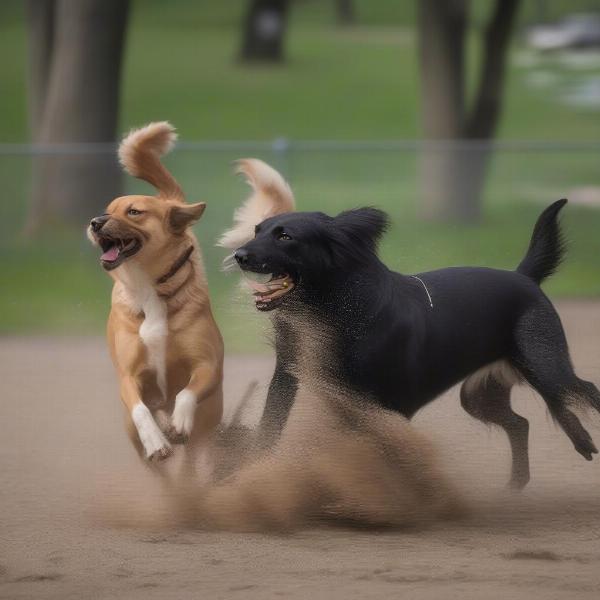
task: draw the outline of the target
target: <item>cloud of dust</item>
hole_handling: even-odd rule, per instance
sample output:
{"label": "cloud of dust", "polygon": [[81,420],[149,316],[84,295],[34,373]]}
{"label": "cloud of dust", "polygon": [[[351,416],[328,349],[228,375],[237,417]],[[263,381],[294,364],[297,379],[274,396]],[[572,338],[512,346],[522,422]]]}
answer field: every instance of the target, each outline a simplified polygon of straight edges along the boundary
{"label": "cloud of dust", "polygon": [[399,527],[423,525],[435,519],[455,517],[464,511],[462,502],[457,492],[439,470],[430,443],[400,415],[381,409],[350,393],[315,383],[311,388],[301,386],[281,438],[268,450],[261,450],[262,441],[257,430],[234,426],[221,432],[210,454],[213,476],[210,481],[190,480],[189,476],[164,480],[161,494],[154,496],[145,495],[146,511],[139,501],[127,502],[103,515],[114,524],[155,527],[170,526],[235,531],[288,531],[323,523],[371,527]]}

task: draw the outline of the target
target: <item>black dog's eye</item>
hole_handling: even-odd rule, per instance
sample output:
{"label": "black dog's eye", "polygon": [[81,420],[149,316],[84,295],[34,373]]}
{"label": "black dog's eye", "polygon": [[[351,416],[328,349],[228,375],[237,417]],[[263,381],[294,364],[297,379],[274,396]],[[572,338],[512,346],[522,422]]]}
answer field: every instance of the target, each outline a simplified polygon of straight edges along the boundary
{"label": "black dog's eye", "polygon": [[130,208],[127,212],[128,215],[131,216],[136,216],[142,214],[143,211],[140,211],[136,209],[132,208]]}
{"label": "black dog's eye", "polygon": [[279,233],[277,237],[277,240],[292,240],[291,236],[286,233],[286,232],[283,231]]}

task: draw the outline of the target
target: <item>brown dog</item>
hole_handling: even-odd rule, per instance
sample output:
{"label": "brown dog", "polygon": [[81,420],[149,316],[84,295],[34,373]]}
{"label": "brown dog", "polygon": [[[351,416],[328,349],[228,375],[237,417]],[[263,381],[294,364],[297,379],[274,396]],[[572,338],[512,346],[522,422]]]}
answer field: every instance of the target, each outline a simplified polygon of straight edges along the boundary
{"label": "brown dog", "polygon": [[220,421],[222,410],[223,342],[212,315],[201,255],[197,242],[189,227],[200,218],[205,208],[205,203],[186,204],[182,189],[160,161],[160,156],[169,150],[177,137],[170,123],[151,123],[129,134],[120,145],[119,156],[124,169],[133,176],[149,182],[159,191],[157,196],[132,195],[120,197],[110,202],[105,214],[91,220],[87,237],[102,249],[101,264],[114,280],[111,311],[108,323],[108,341],[111,354],[119,378],[121,398],[128,412],[128,432],[138,451],[152,461],[165,459],[173,452],[170,442],[181,443],[189,441],[188,450],[207,438]]}

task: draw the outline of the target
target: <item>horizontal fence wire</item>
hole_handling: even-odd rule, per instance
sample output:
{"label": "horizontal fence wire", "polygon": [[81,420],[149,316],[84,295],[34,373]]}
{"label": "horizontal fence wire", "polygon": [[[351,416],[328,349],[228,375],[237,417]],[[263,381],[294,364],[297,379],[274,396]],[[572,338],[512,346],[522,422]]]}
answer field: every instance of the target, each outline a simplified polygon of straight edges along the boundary
{"label": "horizontal fence wire", "polygon": [[[416,152],[426,149],[430,150],[438,148],[442,150],[454,149],[458,151],[490,149],[501,152],[586,152],[600,152],[600,142],[543,141],[539,140],[496,140],[492,141],[474,140],[356,140],[352,141],[330,140],[292,140],[285,138],[278,138],[273,140],[233,140],[181,141],[176,144],[175,151],[193,151],[216,152],[247,151],[271,152],[284,154],[295,151],[334,151],[345,152],[368,151],[389,151]],[[77,143],[44,144],[30,143],[0,143],[0,155],[61,155],[84,154],[115,154],[118,143]]]}

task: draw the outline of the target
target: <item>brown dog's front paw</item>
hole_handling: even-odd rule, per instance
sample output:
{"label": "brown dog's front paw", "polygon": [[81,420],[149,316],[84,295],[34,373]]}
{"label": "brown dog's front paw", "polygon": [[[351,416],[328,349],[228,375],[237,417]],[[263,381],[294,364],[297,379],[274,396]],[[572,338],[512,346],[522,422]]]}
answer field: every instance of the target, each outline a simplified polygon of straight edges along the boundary
{"label": "brown dog's front paw", "polygon": [[171,417],[171,421],[165,433],[167,437],[171,442],[181,444],[187,442],[193,429],[195,411],[197,406],[197,399],[195,394],[187,389],[183,389],[176,397],[175,406]]}
{"label": "brown dog's front paw", "polygon": [[189,439],[189,434],[183,431],[182,432],[178,432],[175,426],[171,424],[171,425],[164,430],[165,435],[170,442],[174,444],[185,444]]}
{"label": "brown dog's front paw", "polygon": [[137,429],[139,437],[145,451],[145,455],[149,461],[154,462],[162,461],[170,456],[173,451],[171,446],[158,426],[147,407],[140,402],[132,412],[132,419]]}
{"label": "brown dog's front paw", "polygon": [[166,444],[157,449],[148,456],[148,460],[151,462],[160,462],[166,459],[173,454],[173,448],[168,444]]}

